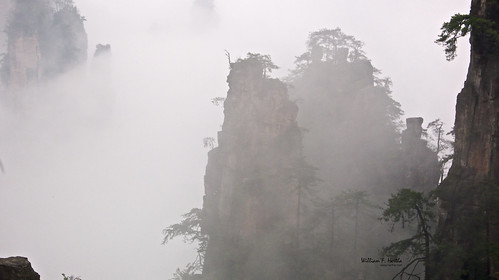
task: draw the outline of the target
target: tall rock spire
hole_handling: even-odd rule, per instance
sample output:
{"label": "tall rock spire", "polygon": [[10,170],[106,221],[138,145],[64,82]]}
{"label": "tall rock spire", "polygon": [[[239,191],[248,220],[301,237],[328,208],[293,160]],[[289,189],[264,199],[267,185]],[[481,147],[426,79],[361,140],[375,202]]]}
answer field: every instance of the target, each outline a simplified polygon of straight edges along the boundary
{"label": "tall rock spire", "polygon": [[205,178],[204,216],[203,231],[209,235],[209,239],[203,275],[208,279],[226,280],[233,279],[291,279],[292,268],[289,262],[288,249],[296,246],[299,215],[299,184],[298,171],[303,165],[301,150],[301,134],[296,121],[298,110],[297,105],[289,100],[286,85],[276,79],[271,79],[266,76],[265,65],[256,57],[250,57],[231,64],[231,70],[227,80],[230,88],[224,106],[225,119],[222,130],[218,134],[218,147],[210,151]]}
{"label": "tall rock spire", "polygon": [[6,53],[2,61],[0,70],[3,82],[8,88],[10,92],[16,92],[37,83],[46,78],[51,78],[66,72],[87,60],[87,35],[83,26],[84,19],[71,1],[56,1],[54,5],[53,1],[31,0],[15,0],[7,3],[13,3],[12,11],[8,14],[8,20],[6,25],[7,45]]}

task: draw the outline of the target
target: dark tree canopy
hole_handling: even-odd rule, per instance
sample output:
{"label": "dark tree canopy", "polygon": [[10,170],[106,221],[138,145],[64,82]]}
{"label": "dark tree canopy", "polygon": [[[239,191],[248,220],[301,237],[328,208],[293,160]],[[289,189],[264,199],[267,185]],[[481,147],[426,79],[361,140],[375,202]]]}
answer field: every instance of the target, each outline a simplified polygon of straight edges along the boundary
{"label": "dark tree canopy", "polygon": [[[426,194],[408,189],[402,189],[397,193],[392,195],[387,204],[382,214],[381,220],[390,223],[390,231],[394,231],[395,225],[400,224],[403,228],[416,223],[416,229],[411,237],[395,242],[384,248],[383,253],[388,256],[398,258],[404,255],[408,255],[410,260],[393,278],[394,279],[398,276],[408,275],[411,278],[419,263],[425,264],[425,280],[430,280],[430,251],[433,241],[433,237],[431,225],[436,223],[436,218],[435,210],[436,202],[436,198],[432,192]],[[408,271],[412,268],[412,273]]]}
{"label": "dark tree canopy", "polygon": [[481,38],[486,53],[493,53],[499,51],[499,33],[497,25],[494,21],[480,17],[476,15],[464,14],[456,14],[451,17],[450,21],[443,24],[441,29],[442,31],[438,38],[435,42],[445,47],[446,59],[449,61],[454,59],[458,55],[456,54],[457,48],[457,39],[464,37],[470,33],[473,29],[477,37]]}

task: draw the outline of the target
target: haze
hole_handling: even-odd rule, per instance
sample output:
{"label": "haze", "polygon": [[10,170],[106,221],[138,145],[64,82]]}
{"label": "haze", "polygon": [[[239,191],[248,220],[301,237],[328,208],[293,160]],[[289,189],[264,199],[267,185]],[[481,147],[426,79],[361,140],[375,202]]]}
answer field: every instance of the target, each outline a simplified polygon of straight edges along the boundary
{"label": "haze", "polygon": [[[364,48],[373,65],[393,80],[393,98],[401,103],[406,116],[422,116],[427,122],[440,117],[449,129],[453,124],[456,97],[464,82],[469,58],[469,46],[465,39],[460,42],[457,59],[447,62],[442,48],[434,43],[443,22],[456,13],[468,13],[469,1],[460,0],[424,1],[338,1],[215,1],[213,10],[206,8],[201,1],[172,1],[76,0],[75,4],[86,19],[85,27],[89,38],[89,64],[44,85],[24,101],[21,109],[2,107],[0,111],[0,157],[5,167],[5,174],[0,174],[0,256],[27,256],[42,279],[61,279],[61,273],[77,275],[85,279],[168,279],[177,267],[183,267],[195,253],[193,247],[176,240],[162,247],[162,229],[180,220],[180,215],[195,207],[202,207],[204,170],[207,157],[202,138],[216,136],[223,119],[223,108],[212,105],[211,98],[227,95],[228,62],[224,50],[229,52],[233,60],[249,52],[269,54],[280,69],[274,73],[274,77],[284,77],[293,66],[294,58],[304,52],[308,33],[324,28],[339,28],[365,43]],[[111,44],[112,56],[106,67],[91,58],[97,43]]]}

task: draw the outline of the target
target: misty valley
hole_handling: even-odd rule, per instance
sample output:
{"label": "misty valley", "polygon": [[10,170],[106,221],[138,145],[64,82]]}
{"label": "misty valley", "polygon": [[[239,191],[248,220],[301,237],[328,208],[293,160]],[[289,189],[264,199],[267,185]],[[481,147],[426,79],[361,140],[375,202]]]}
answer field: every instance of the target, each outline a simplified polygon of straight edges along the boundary
{"label": "misty valley", "polygon": [[[426,3],[371,4],[356,0],[344,7],[338,1],[307,3],[298,0],[250,5],[211,0],[134,2],[83,0],[0,0],[0,134],[0,280],[64,279],[69,280],[115,279],[226,280],[280,279],[285,280],[340,279],[345,280],[436,279],[499,280],[499,102],[499,2],[495,0],[462,0],[468,10],[457,13],[442,3],[433,9]],[[422,7],[448,13],[429,16],[417,34],[408,32],[417,21],[397,21],[385,23],[378,17],[380,28],[367,22],[385,5],[402,5],[410,16]],[[365,14],[361,35],[354,34],[357,11]],[[438,70],[457,68],[463,58],[462,76]],[[441,97],[445,87],[454,105],[448,107]],[[384,43],[379,49],[369,46],[377,42]],[[430,34],[429,40],[411,38]],[[410,52],[412,44],[422,53]]]}

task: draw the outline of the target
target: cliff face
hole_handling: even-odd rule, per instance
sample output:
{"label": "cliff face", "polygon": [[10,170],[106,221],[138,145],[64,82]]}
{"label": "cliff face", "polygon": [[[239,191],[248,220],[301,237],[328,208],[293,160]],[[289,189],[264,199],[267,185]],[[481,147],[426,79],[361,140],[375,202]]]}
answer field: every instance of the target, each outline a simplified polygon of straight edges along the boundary
{"label": "cliff face", "polygon": [[365,190],[386,195],[401,186],[394,184],[393,175],[398,173],[396,165],[390,166],[398,152],[398,134],[393,120],[399,117],[400,111],[399,106],[389,95],[388,88],[381,86],[376,86],[374,80],[374,68],[368,60],[362,59],[351,61],[345,59],[311,63],[301,77],[295,81],[293,93],[301,101],[300,106],[299,125],[309,130],[304,136],[304,153],[314,166],[319,167],[319,175],[328,191],[337,192],[350,189]]}
{"label": "cliff face", "polygon": [[[292,94],[300,100],[299,124],[307,130],[303,139],[305,156],[317,169],[321,180],[317,188],[321,204],[314,203],[311,207],[313,211],[308,220],[315,228],[308,242],[315,259],[311,261],[312,273],[318,276],[309,279],[391,279],[397,271],[393,268],[374,271],[358,262],[361,257],[378,255],[381,248],[387,246],[398,238],[406,238],[402,232],[395,236],[387,233],[388,227],[377,220],[377,209],[371,205],[384,205],[391,194],[402,188],[408,188],[418,191],[426,191],[436,187],[439,175],[437,154],[427,147],[427,142],[421,138],[423,119],[408,120],[407,129],[402,135],[403,141],[401,146],[397,122],[401,114],[400,105],[390,96],[390,82],[376,77],[375,69],[366,57],[350,58],[349,52],[356,53],[355,49],[338,48],[328,60],[313,46],[306,57],[311,57],[294,80]],[[352,38],[341,34],[337,37]],[[323,36],[329,30],[321,30]]]}
{"label": "cliff face", "polygon": [[26,35],[13,37],[9,38],[8,51],[9,79],[8,83],[11,90],[16,91],[30,85],[36,84],[39,80],[41,75],[41,68],[40,61],[41,57],[38,37],[37,33],[32,35]]}
{"label": "cliff face", "polygon": [[43,38],[42,51],[44,55],[43,68],[44,75],[48,77],[61,74],[70,70],[75,66],[87,61],[87,49],[88,41],[82,18],[77,8],[72,5],[64,5],[55,9],[50,27]]}
{"label": "cliff face", "polygon": [[11,12],[12,5],[12,1],[10,0],[0,0],[0,58],[2,54],[6,53],[7,49],[7,37],[5,31],[7,27],[7,21],[10,10]]}
{"label": "cliff face", "polygon": [[296,241],[298,194],[299,181],[296,175],[301,167],[301,134],[296,122],[298,107],[289,100],[286,86],[278,80],[265,77],[263,64],[257,59],[249,58],[231,64],[231,70],[227,80],[230,88],[224,106],[225,119],[222,129],[218,135],[219,146],[210,152],[205,177],[204,218],[203,231],[209,235],[209,240],[203,274],[208,279],[292,279],[292,269],[287,259],[287,251]]}
{"label": "cliff face", "polygon": [[[499,244],[499,216],[498,203],[499,155],[498,151],[499,107],[498,99],[499,95],[499,46],[492,44],[481,30],[474,28],[471,34],[471,58],[465,85],[457,98],[455,128],[455,152],[452,166],[446,179],[439,188],[442,211],[439,224],[438,233],[444,246],[441,252],[437,255],[438,267],[442,268],[440,279],[491,279],[485,277],[498,277],[499,262],[496,249]],[[493,29],[497,32],[499,28],[499,2],[492,0],[473,0],[470,15],[491,21]]]}
{"label": "cliff face", "polygon": [[402,133],[402,143],[403,173],[405,176],[403,186],[416,191],[427,192],[435,189],[438,184],[440,174],[437,153],[428,148],[427,141],[421,139],[423,130],[422,128],[423,118],[406,118],[406,124],[407,128]]}
{"label": "cliff face", "polygon": [[39,0],[16,0],[8,17],[9,19],[6,25],[7,45],[7,51],[1,65],[2,79],[11,92],[16,92],[40,81],[66,72],[76,65],[80,64],[86,60],[87,54],[87,36],[83,24],[83,19],[71,1],[57,4]]}

